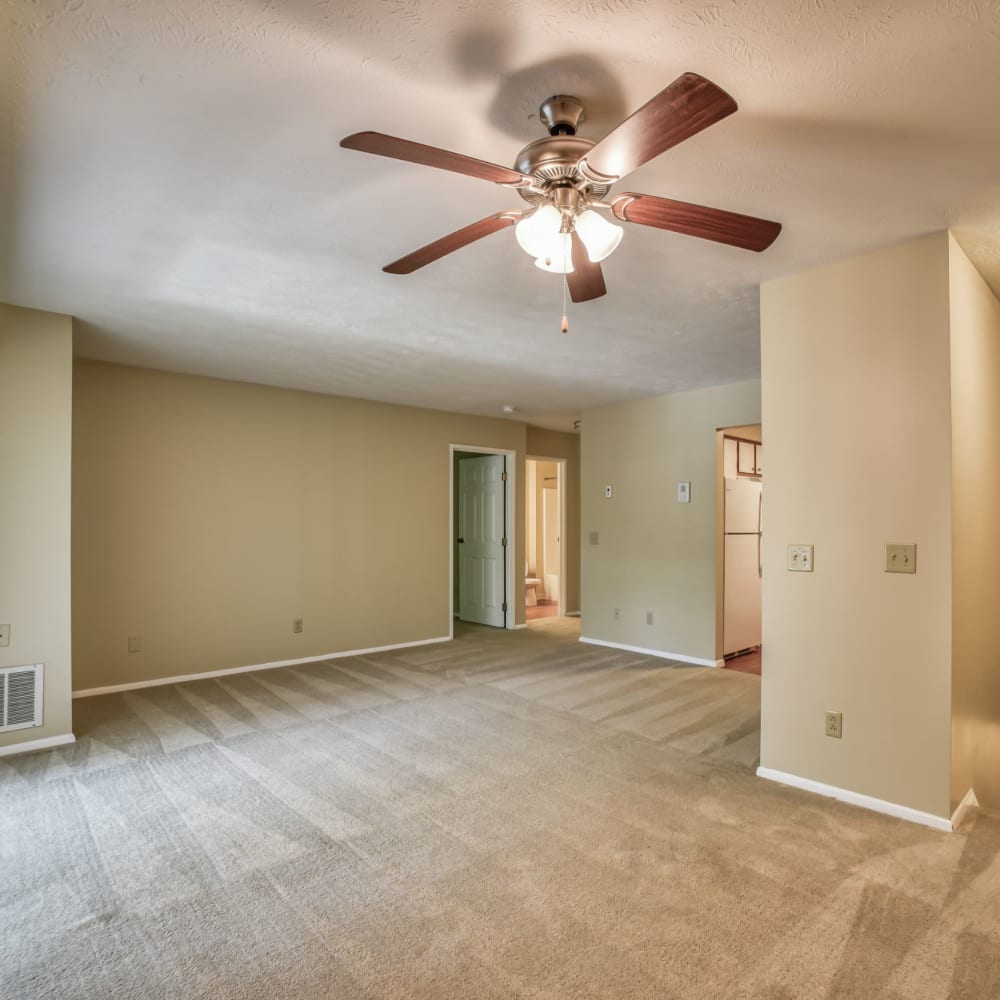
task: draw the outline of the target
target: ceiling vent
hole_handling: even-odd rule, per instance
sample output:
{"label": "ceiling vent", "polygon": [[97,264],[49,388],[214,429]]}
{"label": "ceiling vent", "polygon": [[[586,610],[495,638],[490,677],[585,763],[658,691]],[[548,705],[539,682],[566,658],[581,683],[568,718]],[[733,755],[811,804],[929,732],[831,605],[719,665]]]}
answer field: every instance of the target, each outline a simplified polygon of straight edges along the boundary
{"label": "ceiling vent", "polygon": [[0,732],[5,732],[38,726],[42,726],[43,684],[43,663],[0,669]]}

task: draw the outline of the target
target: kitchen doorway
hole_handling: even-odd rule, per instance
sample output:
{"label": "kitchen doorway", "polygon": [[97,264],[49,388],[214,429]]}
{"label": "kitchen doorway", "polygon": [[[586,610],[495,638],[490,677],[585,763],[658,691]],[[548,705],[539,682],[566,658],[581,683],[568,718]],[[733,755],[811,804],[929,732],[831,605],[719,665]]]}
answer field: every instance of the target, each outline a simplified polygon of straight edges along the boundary
{"label": "kitchen doorway", "polygon": [[717,631],[717,658],[722,660],[726,668],[760,675],[762,666],[761,587],[763,572],[761,549],[763,526],[763,444],[760,424],[722,429],[718,432],[718,478]]}

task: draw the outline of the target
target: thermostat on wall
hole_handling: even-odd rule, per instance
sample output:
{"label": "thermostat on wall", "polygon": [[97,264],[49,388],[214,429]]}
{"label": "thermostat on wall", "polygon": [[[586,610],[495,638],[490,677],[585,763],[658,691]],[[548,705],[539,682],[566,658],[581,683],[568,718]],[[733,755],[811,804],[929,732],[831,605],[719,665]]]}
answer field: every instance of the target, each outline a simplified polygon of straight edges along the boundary
{"label": "thermostat on wall", "polygon": [[690,482],[679,482],[677,485],[677,503],[690,503]]}

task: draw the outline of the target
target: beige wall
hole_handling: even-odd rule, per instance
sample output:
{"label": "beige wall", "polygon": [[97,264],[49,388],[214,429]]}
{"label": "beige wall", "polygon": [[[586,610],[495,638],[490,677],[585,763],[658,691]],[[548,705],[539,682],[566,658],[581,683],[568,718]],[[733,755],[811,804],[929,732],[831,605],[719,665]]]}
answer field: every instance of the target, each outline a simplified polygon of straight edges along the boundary
{"label": "beige wall", "polygon": [[952,596],[952,807],[973,787],[982,806],[1000,810],[1000,560],[1000,310],[1000,303],[953,238],[950,247],[953,591]]}
{"label": "beige wall", "polygon": [[563,613],[574,613],[580,610],[581,540],[580,499],[581,495],[580,464],[580,434],[565,433],[527,426],[526,453],[532,457],[565,459],[565,484],[559,484],[565,488],[566,522],[562,543],[565,547],[567,574],[563,584],[564,590]]}
{"label": "beige wall", "polygon": [[[445,636],[449,632],[451,533],[448,517],[450,444],[516,449],[516,523],[522,523],[525,424],[478,418],[78,360],[75,367],[73,450],[73,539],[74,689],[84,689]],[[523,622],[523,579],[516,574],[516,611]],[[127,653],[129,634],[142,635],[142,653]],[[517,531],[515,565],[523,565],[523,532]],[[290,625],[295,617],[304,617],[304,633],[293,636]]]}
{"label": "beige wall", "polygon": [[[586,637],[716,662],[716,432],[719,427],[760,422],[760,382],[753,381],[586,410],[582,423],[582,633]],[[676,483],[691,481],[691,503],[676,503]],[[604,487],[608,482],[614,486],[614,498],[605,500]],[[588,535],[597,530],[600,543],[591,546]],[[646,625],[646,611],[653,611],[653,625]],[[620,620],[614,620],[614,608],[622,610]]]}
{"label": "beige wall", "polygon": [[[951,604],[951,449],[949,348],[948,236],[942,233],[764,285],[761,292],[763,410],[766,498],[763,595],[762,765],[942,816],[949,815]],[[884,574],[883,547],[886,542],[917,543],[917,575]],[[785,546],[792,542],[815,545],[815,570],[810,575],[785,571]],[[843,711],[843,739],[824,737],[823,714],[826,709]]]}
{"label": "beige wall", "polygon": [[65,735],[71,731],[70,510],[71,469],[72,322],[71,317],[0,305],[0,467],[3,471],[0,493],[0,622],[11,625],[10,647],[0,647],[0,667],[45,663],[44,725],[0,735],[0,747]]}

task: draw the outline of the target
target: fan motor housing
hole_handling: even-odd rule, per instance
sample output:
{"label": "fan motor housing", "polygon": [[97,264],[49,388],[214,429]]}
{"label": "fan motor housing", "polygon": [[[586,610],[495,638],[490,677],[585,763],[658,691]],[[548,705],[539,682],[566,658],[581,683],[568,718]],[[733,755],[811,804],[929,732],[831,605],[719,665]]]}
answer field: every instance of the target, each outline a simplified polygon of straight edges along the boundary
{"label": "fan motor housing", "polygon": [[[580,189],[589,198],[602,198],[611,186],[586,181],[577,169],[577,162],[596,144],[591,140],[573,135],[555,135],[534,141],[521,150],[514,163],[514,169],[535,177],[539,188],[546,189],[567,184],[581,187],[581,181],[585,186]],[[548,199],[535,192],[520,187],[517,192],[528,202],[538,204]]]}

